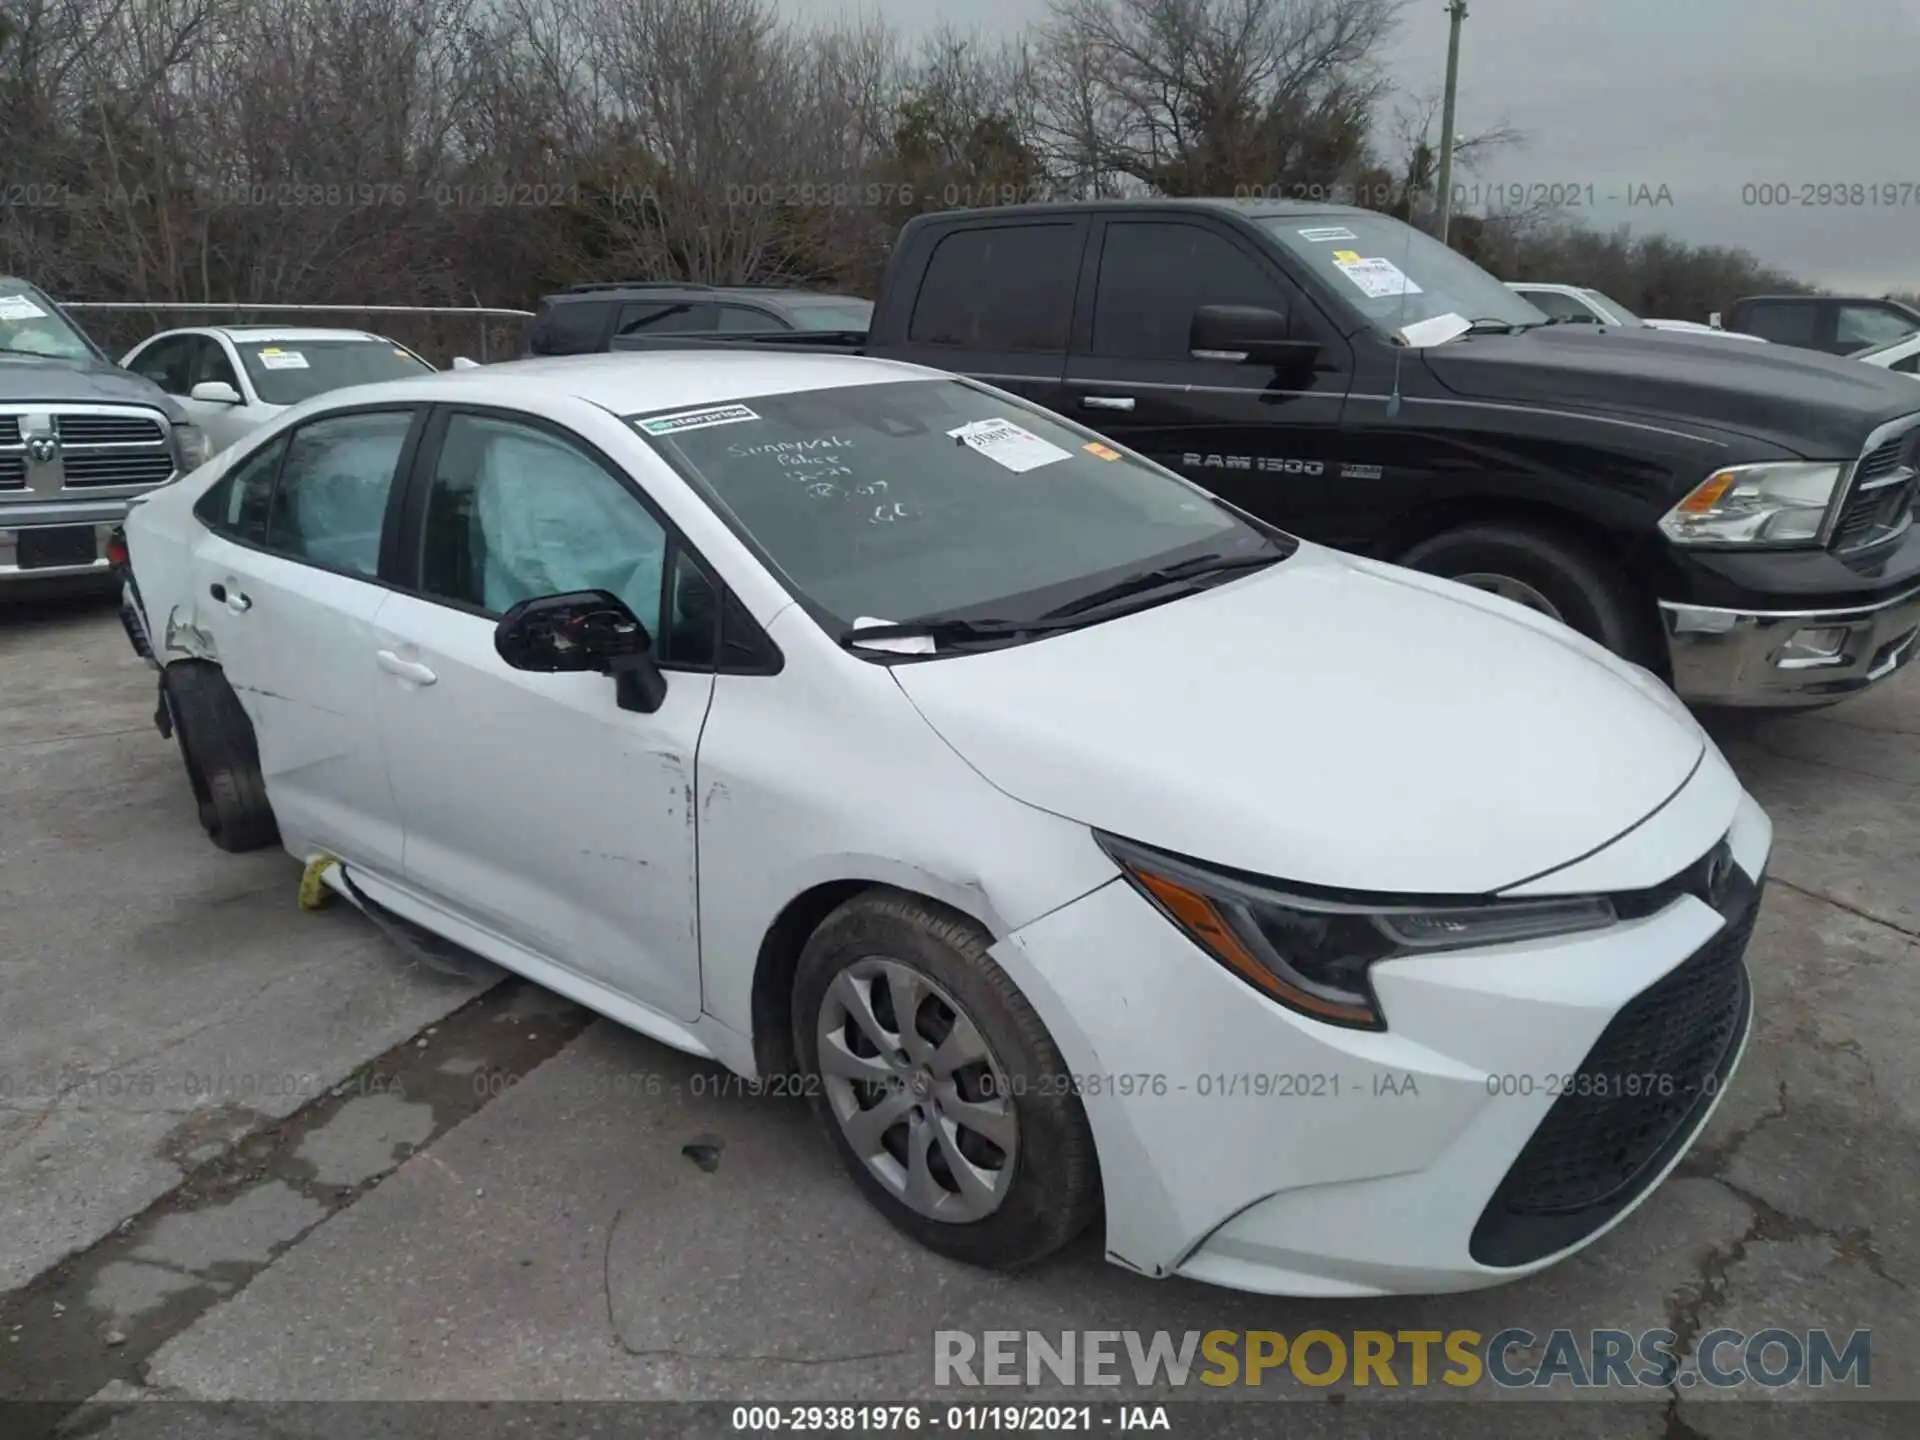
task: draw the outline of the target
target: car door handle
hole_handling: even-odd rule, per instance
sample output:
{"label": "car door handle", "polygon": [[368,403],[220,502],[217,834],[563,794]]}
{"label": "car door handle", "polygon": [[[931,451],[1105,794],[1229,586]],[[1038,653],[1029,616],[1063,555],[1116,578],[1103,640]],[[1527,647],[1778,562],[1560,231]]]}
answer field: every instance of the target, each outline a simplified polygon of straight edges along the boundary
{"label": "car door handle", "polygon": [[251,601],[245,594],[236,590],[230,592],[224,584],[215,583],[210,586],[210,593],[213,599],[225,604],[230,611],[237,614],[244,613],[250,609]]}
{"label": "car door handle", "polygon": [[1081,402],[1084,408],[1129,412],[1135,408],[1135,401],[1134,397],[1110,396],[1085,396]]}
{"label": "car door handle", "polygon": [[405,660],[392,650],[380,650],[377,657],[381,668],[389,673],[418,685],[431,685],[438,679],[435,672],[424,664]]}

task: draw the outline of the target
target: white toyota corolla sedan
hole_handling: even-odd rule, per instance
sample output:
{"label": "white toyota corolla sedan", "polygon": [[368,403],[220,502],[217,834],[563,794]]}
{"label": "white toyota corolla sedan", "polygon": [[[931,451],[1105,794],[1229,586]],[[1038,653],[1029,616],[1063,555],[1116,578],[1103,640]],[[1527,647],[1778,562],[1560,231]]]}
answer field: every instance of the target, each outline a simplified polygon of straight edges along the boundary
{"label": "white toyota corolla sedan", "polygon": [[1001,1267],[1037,1260],[1101,1219],[1109,1258],[1133,1271],[1286,1294],[1357,1295],[1486,1287],[1551,1265],[1619,1223],[1679,1160],[1722,1094],[1751,1029],[1745,952],[1769,855],[1772,825],[1689,714],[1656,680],[1553,622],[1485,593],[1295,541],[1090,431],[995,388],[939,372],[863,358],[688,350],[511,363],[335,392],[311,400],[137,507],[128,525],[130,626],[162,667],[160,724],[178,737],[205,826],[228,849],[280,843],[365,907],[457,943],[659,1040],[814,1103],[853,1179],[888,1220],[942,1254]]}

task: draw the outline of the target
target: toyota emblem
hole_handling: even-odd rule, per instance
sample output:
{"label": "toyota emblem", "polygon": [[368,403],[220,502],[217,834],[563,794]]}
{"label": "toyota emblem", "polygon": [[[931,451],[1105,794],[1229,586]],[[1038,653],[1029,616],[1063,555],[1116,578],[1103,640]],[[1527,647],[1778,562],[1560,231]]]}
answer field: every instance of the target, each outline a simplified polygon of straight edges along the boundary
{"label": "toyota emblem", "polygon": [[44,465],[52,463],[60,454],[60,441],[56,435],[49,433],[36,433],[26,439],[26,451],[29,458],[35,463]]}

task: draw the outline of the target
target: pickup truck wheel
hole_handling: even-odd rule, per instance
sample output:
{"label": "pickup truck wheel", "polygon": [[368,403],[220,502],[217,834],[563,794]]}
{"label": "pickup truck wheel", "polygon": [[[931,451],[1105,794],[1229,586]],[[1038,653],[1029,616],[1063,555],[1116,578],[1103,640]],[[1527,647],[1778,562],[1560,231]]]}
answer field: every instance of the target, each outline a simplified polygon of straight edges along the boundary
{"label": "pickup truck wheel", "polygon": [[1648,665],[1652,646],[1632,581],[1578,541],[1545,528],[1515,523],[1482,523],[1462,527],[1422,541],[1400,557],[1397,563],[1496,594],[1565,623],[1623,658]]}
{"label": "pickup truck wheel", "polygon": [[828,917],[807,942],[794,975],[794,1040],[813,1104],[846,1168],[870,1201],[897,1228],[940,1255],[985,1267],[1010,1270],[1037,1261],[1076,1238],[1095,1217],[1099,1196],[1097,1162],[1088,1122],[1063,1058],[1031,1006],[987,953],[988,941],[972,924],[903,893],[879,890],[854,898]]}
{"label": "pickup truck wheel", "polygon": [[193,661],[170,665],[164,673],[164,693],[204,831],[217,847],[235,853],[265,848],[279,842],[279,832],[267,797],[251,722],[218,667]]}

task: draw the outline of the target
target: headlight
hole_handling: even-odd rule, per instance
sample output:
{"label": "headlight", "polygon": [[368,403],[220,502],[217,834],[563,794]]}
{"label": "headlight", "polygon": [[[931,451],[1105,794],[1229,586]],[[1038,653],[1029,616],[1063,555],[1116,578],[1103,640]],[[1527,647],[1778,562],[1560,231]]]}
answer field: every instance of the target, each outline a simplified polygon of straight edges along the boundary
{"label": "headlight", "polygon": [[1830,502],[1848,467],[1844,464],[1791,462],[1727,467],[1710,475],[1660,521],[1660,529],[1673,543],[1685,545],[1736,545],[1801,544],[1817,540]]}
{"label": "headlight", "polygon": [[1350,1028],[1384,1030],[1386,1021],[1372,992],[1368,972],[1375,963],[1393,957],[1504,944],[1606,928],[1618,918],[1611,902],[1602,896],[1444,906],[1338,901],[1292,894],[1258,878],[1219,871],[1105,835],[1096,838],[1132,884],[1195,943],[1242,979],[1280,1003],[1314,1019]]}
{"label": "headlight", "polygon": [[179,451],[181,472],[188,473],[209,459],[209,443],[204,431],[191,423],[180,423],[173,427]]}

